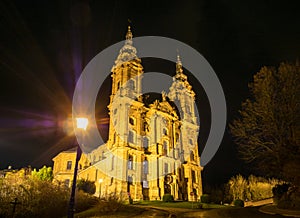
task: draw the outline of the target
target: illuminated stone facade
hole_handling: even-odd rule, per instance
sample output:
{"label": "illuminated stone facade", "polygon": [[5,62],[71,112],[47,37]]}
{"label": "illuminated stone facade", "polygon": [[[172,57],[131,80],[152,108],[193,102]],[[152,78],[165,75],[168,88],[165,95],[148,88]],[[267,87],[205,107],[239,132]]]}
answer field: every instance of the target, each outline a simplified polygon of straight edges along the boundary
{"label": "illuminated stone facade", "polygon": [[[142,94],[142,83],[143,67],[133,44],[131,31],[129,26],[126,36],[125,44],[119,54],[112,69],[112,90],[108,107],[110,116],[109,137],[107,143],[100,146],[89,154],[83,154],[79,162],[79,178],[95,181],[97,195],[106,196],[113,193],[125,198],[129,195],[135,200],[161,200],[164,194],[172,194],[177,200],[192,200],[199,199],[202,193],[202,185],[200,160],[197,141],[199,128],[195,114],[195,95],[183,70],[179,55],[176,64],[176,72],[168,94],[163,92],[160,99],[149,103]],[[72,180],[72,173],[74,169],[75,155],[75,149],[59,153],[54,159],[54,176],[57,181],[66,181],[68,186]],[[180,107],[175,109],[175,105]]]}

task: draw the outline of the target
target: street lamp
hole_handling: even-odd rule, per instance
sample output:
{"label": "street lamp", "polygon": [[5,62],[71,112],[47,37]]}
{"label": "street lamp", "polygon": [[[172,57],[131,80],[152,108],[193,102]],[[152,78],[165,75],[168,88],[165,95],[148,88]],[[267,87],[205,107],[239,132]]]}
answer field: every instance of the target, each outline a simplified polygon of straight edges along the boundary
{"label": "street lamp", "polygon": [[[69,203],[68,214],[68,218],[74,218],[74,213],[75,199],[76,183],[77,179],[78,163],[80,159],[82,151],[81,150],[79,144],[77,147],[76,158],[75,162],[73,180],[71,194]],[[77,129],[79,129],[86,130],[88,123],[88,119],[86,118],[80,117],[82,118],[76,118]]]}
{"label": "street lamp", "polygon": [[99,198],[101,198],[101,185],[103,181],[103,179],[101,177],[99,180]]}

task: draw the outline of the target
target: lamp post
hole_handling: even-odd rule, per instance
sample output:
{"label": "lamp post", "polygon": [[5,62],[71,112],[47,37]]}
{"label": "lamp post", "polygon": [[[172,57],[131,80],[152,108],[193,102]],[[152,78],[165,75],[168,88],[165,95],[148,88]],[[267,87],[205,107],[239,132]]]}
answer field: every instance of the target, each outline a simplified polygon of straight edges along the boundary
{"label": "lamp post", "polygon": [[101,177],[99,180],[99,200],[101,197],[101,185],[103,181],[103,179]]}
{"label": "lamp post", "polygon": [[[78,163],[80,159],[82,151],[81,150],[79,145],[78,144],[77,149],[75,163],[74,170],[73,181],[72,186],[70,199],[69,203],[68,214],[68,218],[73,218],[74,216],[75,197],[76,186],[78,167]],[[86,118],[76,118],[77,124],[77,129],[79,129],[86,130],[88,123],[88,119]]]}

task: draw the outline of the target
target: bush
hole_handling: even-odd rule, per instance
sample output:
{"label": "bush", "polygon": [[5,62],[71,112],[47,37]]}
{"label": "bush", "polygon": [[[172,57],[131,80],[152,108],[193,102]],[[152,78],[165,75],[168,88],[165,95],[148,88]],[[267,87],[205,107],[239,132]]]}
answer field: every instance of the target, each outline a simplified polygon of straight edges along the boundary
{"label": "bush", "polygon": [[93,195],[96,191],[96,189],[95,182],[94,182],[88,180],[80,179],[79,181],[78,179],[77,186],[78,190],[81,190],[86,193]]}
{"label": "bush", "polygon": [[120,198],[113,194],[112,194],[109,196],[104,200],[99,201],[99,202],[96,207],[98,212],[98,213],[105,214],[109,214],[114,213],[118,211],[123,210],[121,209],[125,207],[124,203]]}
{"label": "bush", "polygon": [[173,202],[174,200],[174,199],[173,195],[169,194],[165,194],[163,197],[163,202]]}
{"label": "bush", "polygon": [[201,202],[204,203],[210,203],[210,196],[207,194],[203,194],[201,197]]}
{"label": "bush", "polygon": [[287,193],[290,186],[289,184],[283,183],[285,184],[280,184],[274,185],[276,186],[272,188],[273,195],[274,201],[277,205],[279,201],[282,198],[285,193]]}
{"label": "bush", "polygon": [[88,209],[94,206],[98,203],[99,199],[96,197],[82,191],[83,190],[79,190],[76,192],[75,199],[75,209],[76,213],[87,210]]}
{"label": "bush", "polygon": [[[67,214],[68,206],[70,198],[70,191],[67,187],[54,184],[50,181],[37,179],[36,177],[24,178],[8,178],[0,179],[0,217],[12,217],[12,205],[11,203],[16,197],[19,204],[16,207],[14,217],[18,218],[19,217],[26,218],[41,217],[46,218],[61,217]],[[81,191],[76,193],[75,207],[77,212],[87,209],[94,205],[98,202],[98,199]]]}
{"label": "bush", "polygon": [[234,206],[240,207],[244,207],[244,201],[239,199],[235,199],[237,200],[234,200],[233,205],[234,203]]}
{"label": "bush", "polygon": [[70,195],[69,190],[63,187],[57,186],[48,181],[44,181],[33,179],[19,180],[18,183],[11,181],[8,179],[4,179],[3,183],[1,183],[0,192],[0,217],[10,217],[12,212],[12,205],[10,204],[16,197],[19,204],[16,206],[15,217],[56,217],[60,217],[66,214]]}

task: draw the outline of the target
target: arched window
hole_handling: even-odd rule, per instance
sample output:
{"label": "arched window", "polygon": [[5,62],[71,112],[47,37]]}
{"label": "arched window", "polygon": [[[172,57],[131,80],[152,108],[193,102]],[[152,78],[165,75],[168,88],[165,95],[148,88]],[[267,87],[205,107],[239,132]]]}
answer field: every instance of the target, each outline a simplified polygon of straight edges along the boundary
{"label": "arched window", "polygon": [[196,174],[194,170],[191,171],[192,177],[192,183],[196,183]]}
{"label": "arched window", "polygon": [[132,170],[133,168],[133,157],[134,156],[130,155],[128,157],[128,169]]}
{"label": "arched window", "polygon": [[143,162],[143,172],[144,174],[148,174],[149,170],[148,165],[148,161],[146,157]]}
{"label": "arched window", "polygon": [[168,174],[169,172],[169,164],[168,163],[164,163],[164,174]]}
{"label": "arched window", "polygon": [[149,145],[149,141],[148,137],[144,137],[143,140],[143,147],[146,151],[148,149]]}

